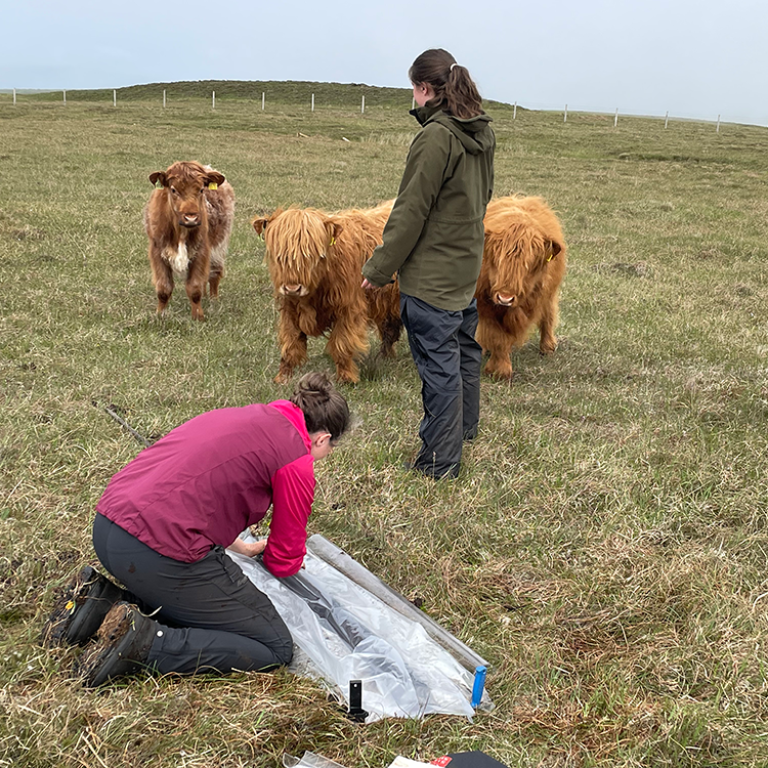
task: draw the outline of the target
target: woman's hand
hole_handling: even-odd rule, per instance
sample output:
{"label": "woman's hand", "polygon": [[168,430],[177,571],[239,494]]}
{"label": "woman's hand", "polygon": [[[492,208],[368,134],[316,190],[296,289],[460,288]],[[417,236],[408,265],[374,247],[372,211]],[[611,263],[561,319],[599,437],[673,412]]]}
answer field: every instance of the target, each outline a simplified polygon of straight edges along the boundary
{"label": "woman's hand", "polygon": [[[367,278],[364,278],[362,282],[361,287],[367,291],[379,287],[369,282]],[[388,284],[392,284],[395,283],[395,275],[393,275],[392,279],[390,279]]]}
{"label": "woman's hand", "polygon": [[267,542],[266,538],[250,543],[244,541],[238,537],[227,549],[239,554],[249,557],[253,557],[262,553],[266,546]]}

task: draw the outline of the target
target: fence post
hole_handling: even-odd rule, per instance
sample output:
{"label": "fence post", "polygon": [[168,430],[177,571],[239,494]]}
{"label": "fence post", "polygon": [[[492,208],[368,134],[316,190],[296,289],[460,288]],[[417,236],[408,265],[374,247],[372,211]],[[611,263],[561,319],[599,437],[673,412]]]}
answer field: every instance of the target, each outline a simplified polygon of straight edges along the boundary
{"label": "fence post", "polygon": [[164,89],[163,92],[163,107],[165,110],[166,106],[166,89]]}
{"label": "fence post", "polygon": [[415,96],[412,100],[412,110],[415,109],[416,104],[415,101]]}
{"label": "fence post", "polygon": [[116,93],[116,89],[113,89],[113,105],[115,108],[117,104]]}
{"label": "fence post", "polygon": [[667,129],[668,123],[668,116],[669,114],[667,110],[665,117],[665,121],[664,128]]}
{"label": "fence post", "polygon": [[564,117],[563,121],[564,123],[567,122],[567,116],[568,106],[566,103],[564,113]]}
{"label": "fence post", "polygon": [[212,109],[215,109],[215,91],[212,91]]}
{"label": "fence post", "polygon": [[513,120],[517,119],[516,118],[517,102],[514,103],[513,116]]}
{"label": "fence post", "polygon": [[364,114],[365,110],[365,97],[363,94],[362,98],[361,109],[361,114]]}
{"label": "fence post", "polygon": [[265,92],[262,92],[262,111],[266,110],[265,109]]}
{"label": "fence post", "polygon": [[63,90],[63,104],[66,105],[66,90]]}
{"label": "fence post", "polygon": [[311,98],[311,111],[314,112],[315,104],[315,95],[316,94],[312,93]]}
{"label": "fence post", "polygon": [[614,122],[614,127],[618,126],[617,125],[618,119],[618,111],[619,113],[618,107],[616,110]]}
{"label": "fence post", "polygon": [[720,114],[718,114],[716,132],[719,133],[720,127]]}
{"label": "fence post", "polygon": [[16,90],[14,87],[13,92],[13,104],[15,107],[16,103]]}

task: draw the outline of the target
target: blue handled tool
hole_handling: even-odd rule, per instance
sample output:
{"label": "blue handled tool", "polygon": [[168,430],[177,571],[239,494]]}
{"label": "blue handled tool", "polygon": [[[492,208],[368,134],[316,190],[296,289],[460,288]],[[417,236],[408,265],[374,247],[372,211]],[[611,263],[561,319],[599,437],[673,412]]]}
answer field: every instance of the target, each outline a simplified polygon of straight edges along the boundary
{"label": "blue handled tool", "polygon": [[475,672],[471,701],[471,706],[476,709],[481,700],[484,689],[486,676],[486,666],[477,666]]}

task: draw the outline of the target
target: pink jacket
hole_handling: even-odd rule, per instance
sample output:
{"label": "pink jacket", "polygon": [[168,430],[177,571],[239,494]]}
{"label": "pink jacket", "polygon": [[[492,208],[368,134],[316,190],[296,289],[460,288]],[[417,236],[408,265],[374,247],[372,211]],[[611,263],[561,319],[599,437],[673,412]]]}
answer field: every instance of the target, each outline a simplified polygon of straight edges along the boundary
{"label": "pink jacket", "polygon": [[309,437],[301,410],[288,401],[276,401],[267,405],[260,404],[211,411],[196,417],[172,430],[113,476],[95,509],[163,556],[190,563],[202,558],[214,546],[228,547],[245,528],[261,520],[272,505],[272,520],[263,562],[276,577],[290,576],[300,569],[305,554],[306,526],[314,496],[315,480]]}

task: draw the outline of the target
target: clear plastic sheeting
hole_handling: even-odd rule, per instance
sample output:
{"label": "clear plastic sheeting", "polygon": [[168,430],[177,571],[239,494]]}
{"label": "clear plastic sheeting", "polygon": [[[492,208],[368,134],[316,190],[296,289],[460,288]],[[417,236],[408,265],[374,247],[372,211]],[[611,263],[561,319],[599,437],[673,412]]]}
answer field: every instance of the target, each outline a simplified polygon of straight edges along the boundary
{"label": "clear plastic sheeting", "polygon": [[306,751],[301,759],[287,754],[283,756],[283,764],[284,768],[345,768],[341,764],[311,752]]}
{"label": "clear plastic sheeting", "polygon": [[[470,704],[474,676],[430,636],[422,625],[402,615],[320,558],[308,551],[303,568],[297,576],[281,579],[273,577],[259,561],[227,551],[256,587],[268,596],[292,633],[297,653],[291,668],[297,673],[322,679],[339,699],[349,705],[349,681],[362,680],[362,708],[368,712],[365,722],[369,723],[385,717],[404,717],[417,718],[433,713],[460,715],[472,718],[474,711]],[[486,691],[480,709],[493,708]]]}

